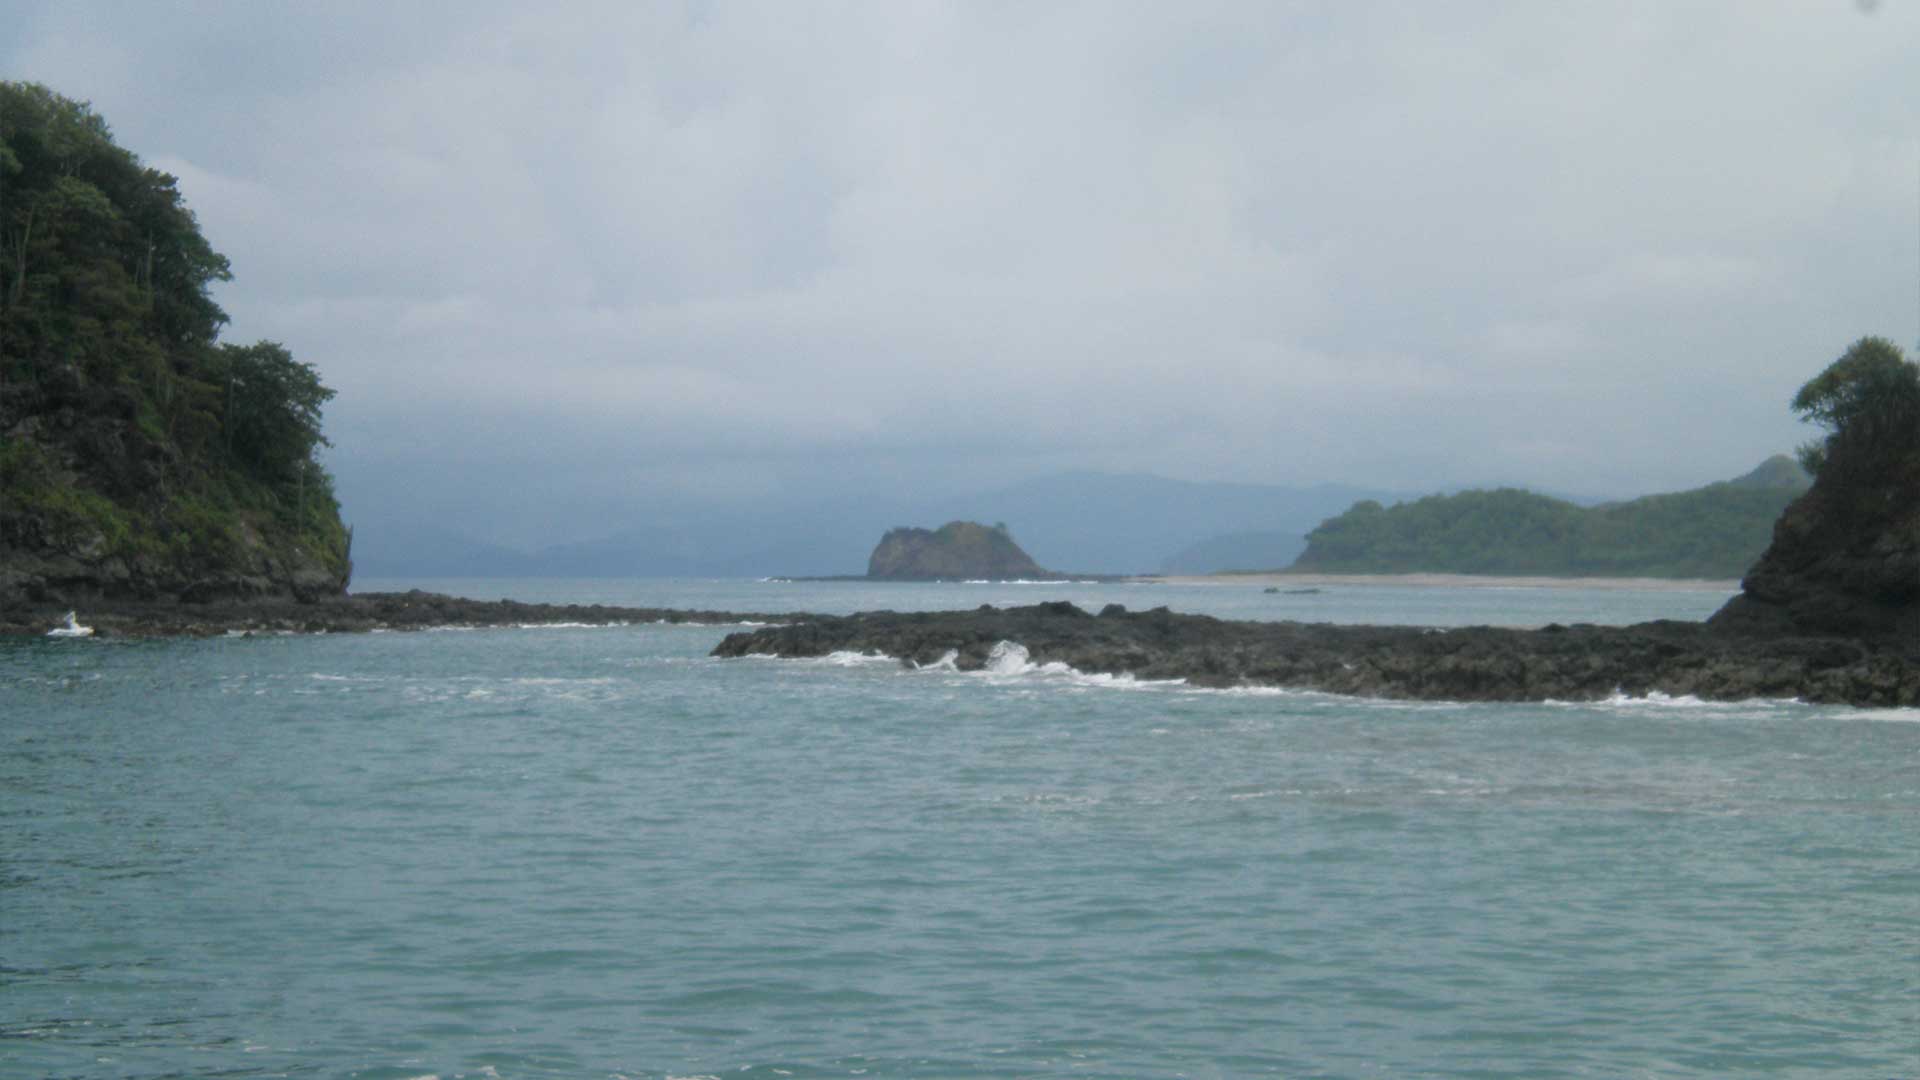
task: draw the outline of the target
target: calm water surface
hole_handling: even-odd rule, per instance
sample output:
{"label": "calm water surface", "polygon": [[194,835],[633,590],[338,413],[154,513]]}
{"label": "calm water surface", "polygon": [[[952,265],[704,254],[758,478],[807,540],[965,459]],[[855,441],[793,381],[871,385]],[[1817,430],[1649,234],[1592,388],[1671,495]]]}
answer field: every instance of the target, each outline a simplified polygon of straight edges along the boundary
{"label": "calm water surface", "polygon": [[[709,661],[720,628],[629,626],[152,642],[0,642],[0,1076],[358,1077],[1920,1076],[1920,712],[1631,700],[1584,706],[1398,704],[1308,694],[1208,692],[1014,667],[991,673],[911,672],[877,659]],[[1402,621],[1528,623],[1629,620],[1717,606],[1719,595],[1408,589]],[[735,608],[972,606],[1001,596],[898,588],[879,606],[856,586],[619,582],[577,599]],[[1114,601],[1218,612],[1315,601],[1325,618],[1381,618],[1396,597],[1231,595],[1163,592]],[[1014,590],[1016,603],[1124,588]]]}

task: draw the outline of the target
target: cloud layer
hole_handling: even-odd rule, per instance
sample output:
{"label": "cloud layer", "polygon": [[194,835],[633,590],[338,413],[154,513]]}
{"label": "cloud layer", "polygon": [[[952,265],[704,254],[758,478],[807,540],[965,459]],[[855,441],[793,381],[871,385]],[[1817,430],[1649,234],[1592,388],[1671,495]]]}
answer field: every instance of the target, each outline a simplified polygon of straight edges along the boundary
{"label": "cloud layer", "polygon": [[[479,522],[505,505],[540,509],[556,530],[644,510],[650,499],[963,484],[1071,466],[1283,484],[1335,480],[1405,489],[1502,481],[1623,495],[1728,477],[1805,437],[1783,410],[1792,389],[1861,334],[1915,337],[1920,158],[1910,60],[1920,53],[1920,9],[1782,0],[1666,0],[1615,4],[891,4],[419,5],[28,5],[0,54],[5,71],[93,102],[128,147],[175,174],[237,278],[222,294],[236,339],[284,340],[341,392],[329,415],[343,497],[360,516],[423,511]],[[540,525],[493,528],[531,542]]]}

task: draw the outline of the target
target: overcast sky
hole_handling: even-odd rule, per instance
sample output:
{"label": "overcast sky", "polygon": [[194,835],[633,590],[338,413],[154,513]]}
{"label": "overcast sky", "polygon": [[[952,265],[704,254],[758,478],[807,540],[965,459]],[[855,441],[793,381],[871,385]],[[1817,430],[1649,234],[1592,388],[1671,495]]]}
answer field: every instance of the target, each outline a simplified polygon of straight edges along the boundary
{"label": "overcast sky", "polygon": [[1784,409],[1795,388],[1862,334],[1920,337],[1920,11],[1915,0],[1613,0],[1583,3],[1161,3],[153,4],[7,1],[0,71],[93,103],[126,147],[174,175],[236,279],[220,290],[232,341],[282,340],[340,393],[328,411],[332,463],[350,519],[426,513],[522,543],[607,526],[659,499],[988,485],[1070,468],[1288,484],[1341,481],[1410,491],[1501,482],[1611,495],[1683,488],[1736,474],[1807,437]]}

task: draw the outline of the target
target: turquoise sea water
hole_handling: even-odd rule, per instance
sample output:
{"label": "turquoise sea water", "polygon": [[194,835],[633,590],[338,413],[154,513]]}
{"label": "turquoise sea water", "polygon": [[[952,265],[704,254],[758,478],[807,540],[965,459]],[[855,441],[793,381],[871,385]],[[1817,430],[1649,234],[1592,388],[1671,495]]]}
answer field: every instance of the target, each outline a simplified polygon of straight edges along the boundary
{"label": "turquoise sea water", "polygon": [[[725,629],[652,625],[168,641],[0,641],[0,1076],[722,1077],[1759,1076],[1920,1076],[1920,712],[1630,699],[1592,705],[1409,705],[1294,693],[1209,692],[1009,665],[994,673],[911,672],[874,658],[712,661],[704,655]],[[1009,587],[1016,602],[1055,598],[1336,620],[1531,623],[1698,616],[1720,594],[1438,589],[1283,597],[1217,587]],[[853,583],[461,583],[469,594],[756,609],[960,606],[1007,601],[984,586],[896,587],[884,605]]]}

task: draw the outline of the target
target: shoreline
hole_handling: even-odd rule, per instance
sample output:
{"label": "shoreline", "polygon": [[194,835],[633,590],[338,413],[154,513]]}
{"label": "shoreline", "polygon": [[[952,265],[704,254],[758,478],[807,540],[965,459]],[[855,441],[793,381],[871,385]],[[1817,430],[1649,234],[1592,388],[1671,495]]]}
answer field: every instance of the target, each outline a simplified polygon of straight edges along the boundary
{"label": "shoreline", "polygon": [[71,608],[99,639],[214,637],[230,634],[331,633],[577,624],[608,625],[653,623],[762,626],[811,616],[801,612],[765,613],[587,604],[530,603],[511,600],[476,600],[416,590],[405,592],[376,592],[327,597],[306,602],[283,598],[260,598],[204,603],[153,601],[104,601],[36,605],[0,612],[0,638],[45,638]]}
{"label": "shoreline", "polygon": [[1639,577],[1570,577],[1428,573],[1369,574],[1265,571],[1241,573],[1233,572],[1202,575],[1163,575],[1148,579],[1170,584],[1205,586],[1314,587],[1337,586],[1370,587],[1549,589],[1573,589],[1737,593],[1741,589],[1739,580],[1687,579]]}
{"label": "shoreline", "polygon": [[[88,605],[85,621],[99,638],[210,637],[229,634],[325,633],[566,624],[692,623],[740,627],[714,647],[711,656],[822,656],[837,651],[886,654],[907,665],[953,664],[959,671],[986,667],[998,642],[1018,643],[1039,664],[1057,661],[1083,673],[1185,681],[1204,687],[1275,686],[1371,697],[1467,701],[1593,700],[1617,693],[1691,695],[1710,700],[1777,697],[1862,706],[1920,706],[1920,644],[1905,638],[1866,639],[1796,632],[1756,632],[1668,620],[1624,626],[1553,625],[1531,630],[1483,627],[1434,628],[1247,621],[1107,605],[1096,615],[1061,600],[1023,607],[908,613],[876,611],[843,616],[480,601],[415,591],[332,598],[310,602],[261,600],[208,604],[149,603]],[[61,620],[54,607],[0,612],[0,637],[42,637]]]}

